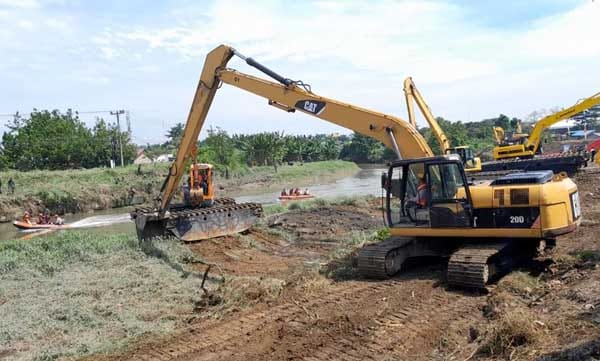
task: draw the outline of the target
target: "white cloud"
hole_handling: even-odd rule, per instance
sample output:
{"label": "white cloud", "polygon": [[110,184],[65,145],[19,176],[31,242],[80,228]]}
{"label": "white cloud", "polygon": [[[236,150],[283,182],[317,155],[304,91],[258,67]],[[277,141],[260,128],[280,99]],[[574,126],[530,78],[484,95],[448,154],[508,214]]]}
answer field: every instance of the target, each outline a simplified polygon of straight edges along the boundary
{"label": "white cloud", "polygon": [[0,7],[18,8],[25,9],[31,9],[38,8],[41,6],[39,2],[35,0],[0,0]]}
{"label": "white cloud", "polygon": [[27,30],[32,30],[34,29],[34,25],[31,21],[25,20],[18,20],[16,24],[20,29]]}
{"label": "white cloud", "polygon": [[[504,113],[514,116],[523,116],[535,109],[570,105],[576,99],[598,91],[600,44],[596,38],[600,31],[600,3],[585,1],[568,11],[527,23],[515,24],[506,19],[508,26],[489,26],[473,17],[472,9],[447,1],[395,1],[389,0],[362,2],[338,1],[289,2],[263,1],[252,2],[224,1],[171,7],[160,13],[117,23],[90,14],[86,17],[56,10],[48,11],[48,0],[0,1],[0,20],[7,25],[0,28],[0,52],[14,54],[22,60],[16,63],[0,60],[0,68],[12,77],[22,76],[27,84],[26,59],[30,59],[31,77],[39,76],[43,66],[74,82],[63,97],[72,97],[74,87],[81,84],[143,90],[144,94],[123,90],[119,99],[139,107],[137,114],[163,112],[152,117],[181,120],[185,117],[205,53],[221,43],[230,44],[246,55],[251,56],[286,76],[307,81],[317,93],[404,117],[405,111],[402,89],[403,77],[412,76],[436,114],[452,119],[475,120]],[[227,101],[216,101],[211,118],[234,127],[268,127],[282,114],[264,111],[264,100],[238,92],[222,90],[222,97],[229,97]],[[322,121],[289,124],[290,129],[325,129]],[[91,89],[85,100],[115,102],[104,93],[100,98]],[[18,20],[28,21],[33,28],[29,31],[18,31]],[[238,61],[231,64],[243,71],[255,72]],[[241,124],[237,117],[253,117],[252,121]],[[231,104],[243,104],[237,114]]]}

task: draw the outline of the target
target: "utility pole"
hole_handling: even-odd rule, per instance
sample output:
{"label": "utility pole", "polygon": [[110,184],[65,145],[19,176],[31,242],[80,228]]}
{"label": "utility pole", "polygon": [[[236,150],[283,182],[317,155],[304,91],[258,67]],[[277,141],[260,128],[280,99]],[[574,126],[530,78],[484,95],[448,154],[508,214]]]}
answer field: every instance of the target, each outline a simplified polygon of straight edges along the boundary
{"label": "utility pole", "polygon": [[120,149],[120,152],[121,166],[124,167],[123,151],[122,142],[121,131],[120,124],[120,120],[119,116],[120,114],[124,114],[126,112],[123,110],[116,110],[115,112],[111,111],[110,114],[112,115],[116,115],[117,122],[118,136],[118,141]]}

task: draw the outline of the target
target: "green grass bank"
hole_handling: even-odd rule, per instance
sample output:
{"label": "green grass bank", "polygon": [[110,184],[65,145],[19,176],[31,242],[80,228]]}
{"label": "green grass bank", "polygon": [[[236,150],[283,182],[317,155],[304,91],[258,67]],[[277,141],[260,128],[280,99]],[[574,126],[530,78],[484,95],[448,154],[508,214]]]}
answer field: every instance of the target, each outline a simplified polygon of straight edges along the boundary
{"label": "green grass bank", "polygon": [[[48,208],[53,212],[66,213],[74,213],[120,207],[135,204],[150,202],[157,194],[168,171],[169,164],[143,165],[139,174],[137,165],[111,169],[103,168],[83,170],[18,172],[14,171],[0,172],[0,178],[3,184],[0,200],[0,221],[10,221],[20,217],[24,210],[31,208],[36,212],[41,209]],[[342,161],[324,161],[319,162],[280,166],[276,173],[273,167],[254,167],[241,169],[231,172],[231,178],[216,177],[216,184],[225,188],[220,195],[233,196],[289,186],[304,186],[316,182],[328,181],[351,175],[359,170],[355,163]],[[17,186],[14,194],[9,194],[6,184],[11,177]],[[136,192],[132,198],[131,189]]]}

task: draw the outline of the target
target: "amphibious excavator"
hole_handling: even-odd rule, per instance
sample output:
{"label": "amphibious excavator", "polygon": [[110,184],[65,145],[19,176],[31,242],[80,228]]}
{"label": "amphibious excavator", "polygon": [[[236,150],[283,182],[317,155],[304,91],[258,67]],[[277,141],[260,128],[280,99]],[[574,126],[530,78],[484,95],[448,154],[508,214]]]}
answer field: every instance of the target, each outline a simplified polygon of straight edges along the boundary
{"label": "amphibious excavator", "polygon": [[[140,241],[156,237],[173,235],[185,242],[196,241],[242,232],[246,230],[256,223],[262,214],[262,206],[257,203],[237,203],[231,198],[216,198],[214,186],[214,170],[212,164],[197,163],[197,141],[201,126],[198,126],[198,113],[193,103],[175,160],[169,169],[169,173],[163,184],[155,207],[136,208],[131,214],[136,226],[137,234]],[[189,171],[187,180],[182,187],[183,203],[171,203],[186,168],[189,161]]]}
{"label": "amphibious excavator", "polygon": [[481,171],[481,159],[473,155],[473,150],[467,145],[463,145],[452,147],[448,138],[438,122],[433,115],[430,108],[421,94],[411,77],[407,77],[404,82],[404,90],[409,120],[410,124],[417,129],[414,107],[413,103],[416,103],[425,119],[428,123],[432,132],[438,141],[442,154],[455,154],[459,155],[463,163],[465,171],[469,173]]}
{"label": "amphibious excavator", "polygon": [[543,118],[536,123],[529,135],[521,132],[520,128],[514,133],[506,136],[504,129],[500,127],[493,127],[496,144],[493,150],[494,161],[482,163],[482,171],[523,170],[551,170],[556,173],[563,172],[573,174],[586,165],[588,160],[588,155],[581,152],[573,151],[551,154],[543,154],[541,148],[543,132],[557,122],[567,119],[592,107],[600,104],[600,93],[596,93],[566,109],[554,113]]}
{"label": "amphibious excavator", "polygon": [[[394,151],[398,159],[390,164],[388,172],[382,175],[382,186],[385,191],[385,218],[391,234],[389,239],[363,247],[356,258],[359,270],[365,277],[386,278],[398,273],[407,258],[425,256],[449,257],[447,279],[451,285],[470,287],[484,287],[487,282],[508,271],[515,262],[534,255],[543,244],[552,245],[556,237],[576,229],[581,217],[577,187],[566,175],[554,175],[550,172],[527,172],[507,175],[490,182],[468,183],[462,161],[455,154],[435,156],[425,140],[413,125],[399,118],[314,94],[309,84],[282,76],[251,58],[228,46],[222,45],[209,52],[206,58],[192,106],[182,144],[187,144],[196,139],[205,120],[215,94],[222,84],[228,84],[266,99],[269,105],[289,113],[299,112],[325,120],[378,140]],[[252,76],[227,67],[229,60],[235,55],[275,81]],[[174,189],[183,166],[179,160],[167,179],[166,190]],[[138,232],[144,234],[147,227],[164,227],[164,221],[159,217],[156,222],[136,222]],[[166,209],[171,191],[164,191],[162,209]]]}

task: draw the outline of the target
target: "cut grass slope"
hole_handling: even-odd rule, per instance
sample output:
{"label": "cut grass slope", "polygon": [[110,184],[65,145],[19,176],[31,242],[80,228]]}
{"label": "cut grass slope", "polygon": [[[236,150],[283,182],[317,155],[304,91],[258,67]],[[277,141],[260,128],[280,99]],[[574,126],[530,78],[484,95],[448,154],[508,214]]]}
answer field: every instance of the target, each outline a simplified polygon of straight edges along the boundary
{"label": "cut grass slope", "polygon": [[148,333],[163,334],[174,330],[193,312],[194,302],[201,298],[200,277],[185,271],[187,264],[194,257],[186,247],[172,241],[158,241],[152,246],[160,251],[161,258],[149,256],[140,249],[135,235],[128,234],[105,236],[80,233],[62,233],[47,238],[27,241],[0,242],[0,317],[2,324],[0,331],[0,354],[11,360],[52,360],[64,356],[78,356],[115,349]]}

